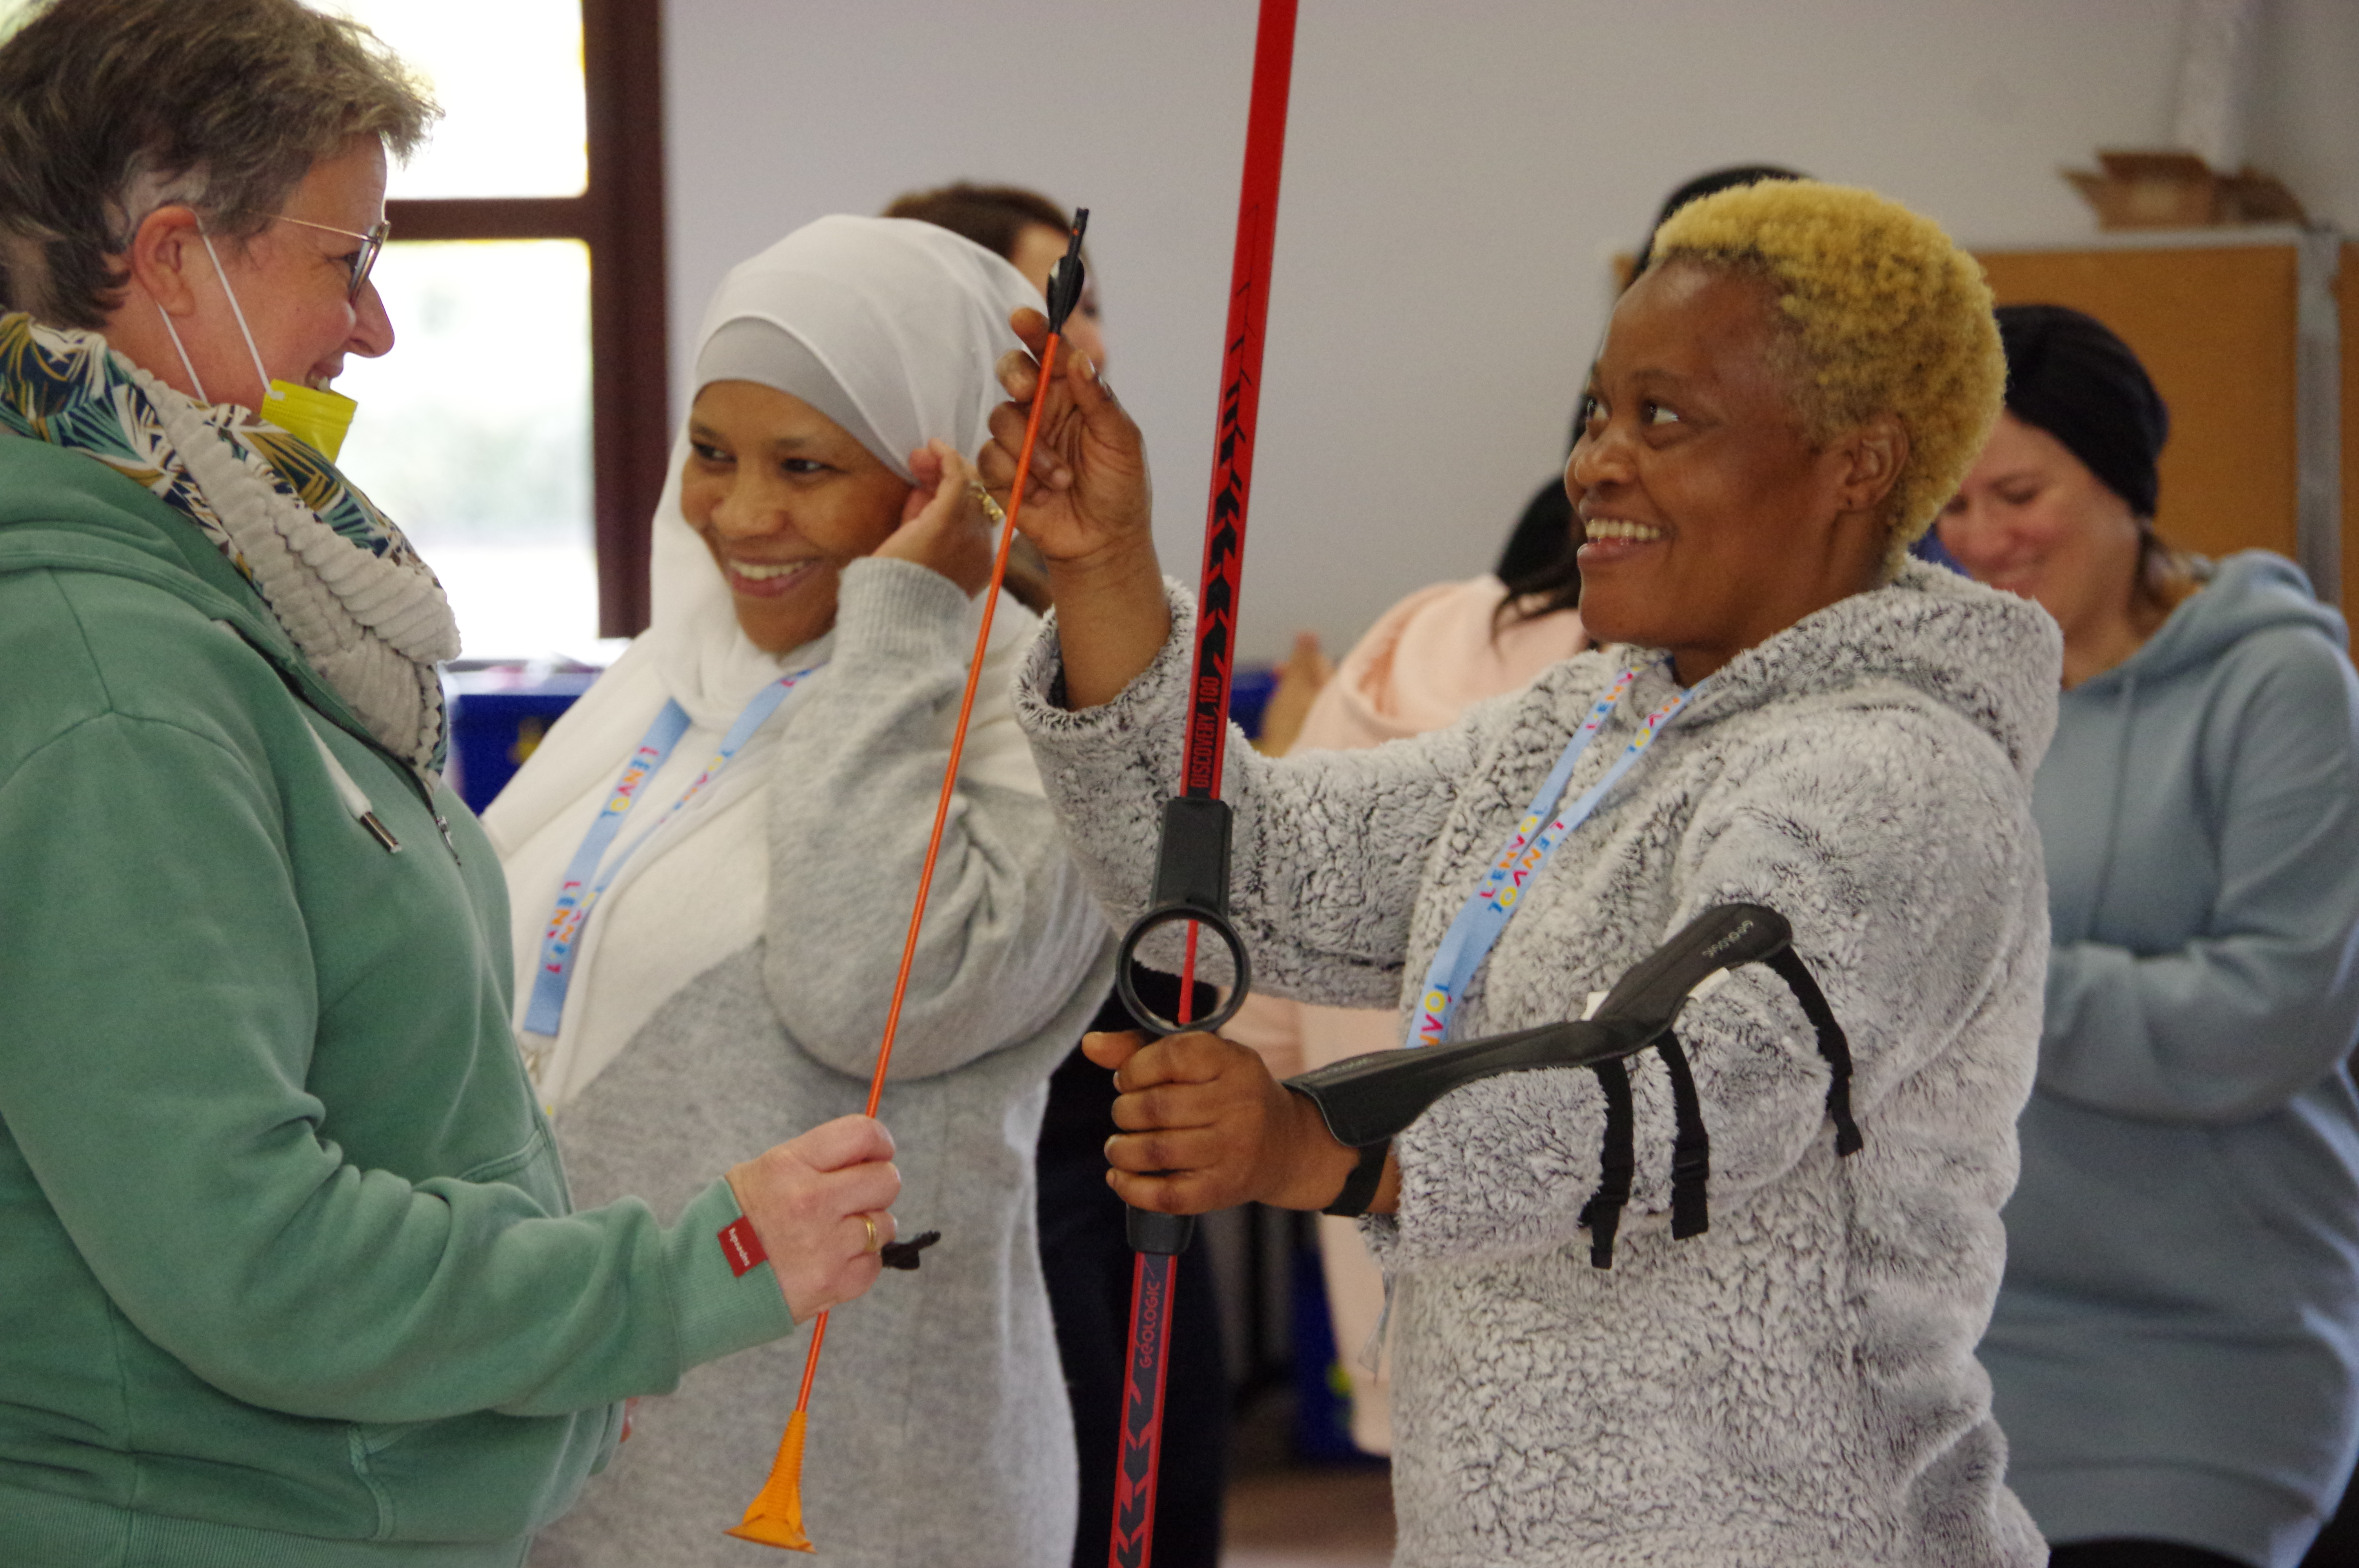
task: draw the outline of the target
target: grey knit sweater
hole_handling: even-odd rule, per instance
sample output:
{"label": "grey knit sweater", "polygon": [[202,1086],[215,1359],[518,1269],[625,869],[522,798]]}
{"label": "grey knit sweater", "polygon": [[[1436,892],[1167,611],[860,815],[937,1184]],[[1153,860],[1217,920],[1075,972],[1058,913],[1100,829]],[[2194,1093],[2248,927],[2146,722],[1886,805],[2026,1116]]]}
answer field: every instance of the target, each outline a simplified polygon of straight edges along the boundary
{"label": "grey knit sweater", "polygon": [[[1425,1568],[1502,1563],[2030,1566],[2044,1550],[2003,1479],[2006,1450],[1973,1349],[1987,1321],[2005,1254],[1998,1213],[2017,1170],[2014,1124],[2034,1070],[2047,933],[2041,860],[2027,795],[2053,724],[2060,649],[2054,624],[2033,605],[1914,565],[1894,585],[1843,600],[1736,658],[1706,686],[1537,880],[1458,1007],[1457,1039],[1567,1019],[1701,907],[1743,899],[1780,910],[1850,1036],[1864,1152],[1838,1160],[1823,1107],[1829,1075],[1792,995],[1767,971],[1750,968],[1689,1006],[1680,1024],[1712,1140],[1711,1229],[1677,1242],[1668,1229],[1673,1119],[1666,1069],[1652,1053],[1633,1062],[1639,1172],[1613,1269],[1594,1269],[1578,1216],[1598,1183],[1603,1095],[1584,1069],[1515,1074],[1459,1089],[1400,1138],[1401,1210],[1365,1231],[1395,1282],[1397,1563]],[[1232,744],[1225,794],[1235,804],[1234,910],[1266,989],[1323,1004],[1398,1005],[1593,700],[1632,663],[1648,665],[1572,775],[1573,793],[1601,774],[1673,685],[1654,654],[1618,646],[1575,656],[1445,730],[1367,752],[1271,762]],[[1144,903],[1157,812],[1176,774],[1192,611],[1175,588],[1175,630],[1159,660],[1113,703],[1076,714],[1061,708],[1053,622],[1036,647],[1017,704],[1049,788],[1102,899],[1119,915]]]}
{"label": "grey knit sweater", "polygon": [[[1111,984],[1111,938],[1039,795],[963,777],[879,1117],[894,1134],[904,1186],[894,1210],[906,1233],[936,1227],[944,1234],[916,1273],[886,1273],[865,1296],[833,1312],[810,1410],[803,1486],[806,1530],[832,1568],[966,1563],[1054,1568],[1070,1561],[1078,1487],[1071,1426],[1038,1260],[1032,1161],[1050,1071],[1070,1050]],[[835,654],[767,752],[770,904],[764,939],[717,962],[672,995],[556,1121],[575,1202],[588,1206],[635,1195],[669,1216],[710,1181],[712,1170],[864,1106],[970,648],[966,598],[944,578],[905,563],[862,560],[844,575]],[[760,1487],[795,1400],[808,1345],[808,1325],[789,1338],[694,1369],[675,1394],[639,1404],[635,1435],[530,1553],[531,1568],[715,1568],[777,1564],[778,1552],[724,1536]]]}

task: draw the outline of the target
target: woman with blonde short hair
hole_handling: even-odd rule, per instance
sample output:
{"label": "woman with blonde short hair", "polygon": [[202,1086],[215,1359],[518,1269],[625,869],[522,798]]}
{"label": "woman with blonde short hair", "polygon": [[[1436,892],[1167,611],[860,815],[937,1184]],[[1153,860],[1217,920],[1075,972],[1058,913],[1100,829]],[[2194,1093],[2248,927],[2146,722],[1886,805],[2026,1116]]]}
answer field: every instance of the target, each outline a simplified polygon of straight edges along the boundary
{"label": "woman with blonde short hair", "polygon": [[[1866,191],[1792,181],[1708,197],[1662,227],[1653,265],[1619,302],[1592,374],[1566,483],[1584,529],[1582,621],[1601,643],[1450,728],[1367,752],[1269,761],[1233,744],[1225,795],[1234,805],[1234,916],[1271,992],[1362,1007],[1451,991],[1444,1038],[1461,1040],[1568,1019],[1703,907],[1748,901],[1780,912],[1849,1040],[1848,1107],[1836,1053],[1777,978],[1749,967],[1686,1006],[1676,1061],[1649,1052],[1629,1064],[1629,1185],[1607,1189],[1605,1079],[1583,1068],[1525,1071],[1471,1083],[1433,1104],[1375,1161],[1345,1146],[1246,1049],[1209,1034],[1092,1036],[1092,1054],[1119,1072],[1112,1183],[1134,1205],[1193,1213],[1251,1198],[1297,1208],[1357,1209],[1394,1285],[1397,1560],[1416,1568],[1506,1563],[2036,1564],[2042,1543],[2002,1480],[2006,1452],[1973,1354],[2001,1275],[2003,1203],[2038,1032],[2045,900],[2027,787],[2054,723],[2057,636],[2033,607],[1906,558],[1996,417],[2004,369],[1979,269],[1934,224]],[[1176,778],[1193,606],[1157,568],[1137,429],[1080,364],[1048,390],[1057,432],[1024,519],[1049,563],[1057,617],[1034,650],[1019,705],[1049,788],[1103,901],[1120,915],[1147,903],[1153,826]],[[1453,921],[1526,815],[1555,816],[1562,835],[1490,946],[1434,962]],[[1684,1100],[1709,1133],[1709,1183],[1672,1157]],[[985,475],[1010,478],[1023,406],[998,411]],[[1001,373],[1019,401],[1039,391],[1033,362],[1018,355]]]}

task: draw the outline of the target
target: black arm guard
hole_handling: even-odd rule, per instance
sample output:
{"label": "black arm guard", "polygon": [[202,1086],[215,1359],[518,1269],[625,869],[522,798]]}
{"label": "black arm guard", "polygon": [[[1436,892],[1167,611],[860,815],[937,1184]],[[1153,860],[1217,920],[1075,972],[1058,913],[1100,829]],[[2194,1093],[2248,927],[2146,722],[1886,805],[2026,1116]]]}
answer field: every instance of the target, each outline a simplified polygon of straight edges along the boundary
{"label": "black arm guard", "polygon": [[1582,1217],[1593,1234],[1593,1261],[1609,1268],[1614,1230],[1630,1189],[1632,1108],[1625,1060],[1651,1046],[1662,1050],[1671,1077],[1679,1136],[1674,1156],[1673,1232],[1682,1238],[1706,1229],[1710,1146],[1691,1072],[1671,1028],[1689,996],[1713,974],[1754,961],[1767,964],[1789,985],[1817,1033],[1819,1048],[1832,1070],[1827,1099],[1840,1156],[1854,1152],[1863,1143],[1849,1106],[1851,1063],[1846,1038],[1808,968],[1792,950],[1790,927],[1782,916],[1762,905],[1735,903],[1708,909],[1623,977],[1593,1017],[1448,1046],[1382,1052],[1353,1057],[1287,1080],[1286,1087],[1313,1101],[1332,1135],[1349,1147],[1385,1145],[1444,1095],[1465,1084],[1506,1073],[1560,1067],[1592,1067],[1606,1092],[1607,1129],[1601,1185]]}
{"label": "black arm guard", "polygon": [[1762,905],[1727,904],[1707,910],[1622,978],[1592,1019],[1548,1025],[1453,1045],[1354,1056],[1288,1080],[1286,1087],[1312,1099],[1335,1139],[1353,1148],[1392,1139],[1444,1094],[1465,1084],[1508,1072],[1593,1065],[1625,1058],[1648,1047],[1669,1029],[1690,991],[1719,970],[1766,959],[1788,947],[1791,931],[1783,917]]}

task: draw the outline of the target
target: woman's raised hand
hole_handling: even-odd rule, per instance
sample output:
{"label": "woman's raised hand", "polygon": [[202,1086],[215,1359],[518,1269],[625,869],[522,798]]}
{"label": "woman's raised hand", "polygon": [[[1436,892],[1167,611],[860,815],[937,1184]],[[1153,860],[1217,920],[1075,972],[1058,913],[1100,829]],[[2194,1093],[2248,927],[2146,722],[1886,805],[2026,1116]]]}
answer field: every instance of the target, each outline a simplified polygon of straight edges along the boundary
{"label": "woman's raised hand", "polygon": [[937,438],[909,454],[909,468],[916,481],[904,505],[902,524],[875,552],[878,557],[912,561],[945,576],[971,596],[982,590],[989,581],[995,546],[994,533],[972,487],[979,481],[974,468],[949,444]]}
{"label": "woman's raised hand", "polygon": [[891,1161],[894,1141],[881,1123],[864,1116],[846,1116],[829,1121],[733,1168],[726,1175],[742,1213],[751,1221],[790,1310],[798,1322],[864,1292],[880,1274],[879,1250],[896,1239],[896,1226],[889,1208],[899,1194],[901,1179]]}
{"label": "woman's raised hand", "polygon": [[1019,527],[1051,565],[1085,562],[1136,549],[1152,553],[1150,482],[1141,433],[1102,380],[1093,361],[1069,342],[1060,343],[1053,384],[1041,393],[1038,359],[1046,344],[1048,323],[1041,312],[1027,308],[1014,312],[1009,320],[1028,351],[1010,351],[998,361],[997,376],[1011,398],[989,417],[993,439],[980,456],[985,483],[1003,495],[1011,488],[1033,400],[1046,397]]}
{"label": "woman's raised hand", "polygon": [[1107,703],[1153,662],[1170,628],[1152,535],[1151,494],[1143,438],[1084,353],[1061,345],[1051,384],[1042,388],[1037,355],[1045,348],[1048,322],[1038,310],[1014,311],[1010,324],[1030,351],[1009,351],[999,362],[998,375],[1012,399],[991,415],[992,441],[979,456],[984,482],[1005,498],[1012,487],[1032,401],[1040,397],[1042,419],[1017,525],[1047,559],[1068,700],[1078,709]]}

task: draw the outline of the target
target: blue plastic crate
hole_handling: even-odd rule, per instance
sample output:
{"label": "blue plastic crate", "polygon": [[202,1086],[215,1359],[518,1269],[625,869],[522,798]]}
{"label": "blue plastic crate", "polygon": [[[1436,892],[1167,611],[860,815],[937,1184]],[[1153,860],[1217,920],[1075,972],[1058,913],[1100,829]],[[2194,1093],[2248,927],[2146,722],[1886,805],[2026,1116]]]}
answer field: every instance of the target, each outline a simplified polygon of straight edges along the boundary
{"label": "blue plastic crate", "polygon": [[1278,672],[1269,665],[1241,665],[1233,671],[1230,709],[1231,719],[1241,727],[1248,740],[1259,739],[1265,709],[1277,684]]}
{"label": "blue plastic crate", "polygon": [[474,677],[458,676],[451,703],[452,784],[471,808],[479,813],[497,795],[552,725],[597,677],[596,670],[552,674],[531,684],[488,689],[468,689]]}

